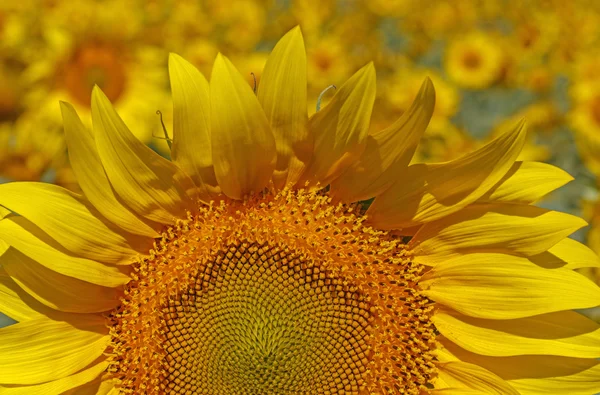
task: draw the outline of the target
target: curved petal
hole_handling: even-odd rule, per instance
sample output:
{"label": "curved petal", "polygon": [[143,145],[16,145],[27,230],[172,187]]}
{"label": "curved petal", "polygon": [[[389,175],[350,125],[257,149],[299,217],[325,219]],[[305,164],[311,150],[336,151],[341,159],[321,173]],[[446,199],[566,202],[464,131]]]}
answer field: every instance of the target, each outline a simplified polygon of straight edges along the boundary
{"label": "curved petal", "polygon": [[169,71],[173,101],[173,143],[171,153],[172,160],[189,175],[198,187],[203,188],[206,184],[214,188],[218,187],[213,165],[210,132],[210,101],[209,84],[205,77],[191,64],[178,55],[171,53],[169,57]]}
{"label": "curved petal", "polygon": [[117,289],[96,285],[71,277],[66,276],[49,269],[11,247],[0,258],[0,264],[9,276],[23,289],[41,303],[53,309],[66,312],[85,313],[93,313],[107,311],[117,306],[120,302],[120,294]]}
{"label": "curved petal", "polygon": [[217,180],[222,191],[229,197],[235,199],[242,199],[246,194],[263,190],[268,184],[272,176],[276,161],[276,146],[274,137],[270,129],[269,122],[256,97],[244,79],[227,58],[219,54],[214,64],[210,83],[211,117],[211,139],[214,167]]}
{"label": "curved petal", "polygon": [[116,380],[112,379],[102,379],[106,377],[101,377],[96,380],[82,386],[75,388],[72,390],[61,395],[120,395],[120,391],[115,385]]}
{"label": "curved petal", "polygon": [[127,263],[141,251],[148,251],[151,246],[151,238],[130,235],[128,237],[115,226],[107,221],[103,221],[98,213],[90,207],[77,195],[59,186],[51,184],[34,182],[16,182],[0,184],[0,204],[30,220],[70,251],[79,256],[111,264]]}
{"label": "curved petal", "polygon": [[105,265],[95,261],[66,254],[57,243],[28,221],[21,217],[12,217],[0,221],[0,237],[12,247],[49,269],[66,276],[73,277],[94,284],[110,287],[116,287],[129,282],[129,277],[121,272],[118,267]]}
{"label": "curved petal", "polygon": [[406,169],[413,156],[420,139],[430,121],[435,104],[435,91],[432,82],[428,77],[423,83],[417,96],[408,110],[391,126],[368,136],[365,150],[359,159],[355,162],[339,177],[332,181],[330,194],[345,202],[352,202],[369,199],[380,194],[392,185]]}
{"label": "curved petal", "polygon": [[547,268],[560,268],[570,269],[593,268],[600,268],[600,257],[587,246],[575,240],[569,238],[565,238],[545,252],[529,257],[529,260],[542,267]]}
{"label": "curved petal", "polygon": [[270,124],[275,138],[277,153],[277,160],[273,177],[274,184],[277,188],[296,183],[307,165],[312,155],[313,144],[312,137],[308,132],[307,97],[307,67],[306,52],[300,27],[296,27],[282,37],[271,53],[263,70],[257,96],[260,103]]}
{"label": "curved petal", "polygon": [[536,162],[515,162],[512,167],[501,180],[477,201],[481,203],[490,202],[500,202],[530,204],[542,199],[546,195],[573,180],[573,177],[566,172],[559,168],[546,163]]}
{"label": "curved petal", "polygon": [[600,361],[593,359],[576,358],[555,356],[528,355],[507,357],[493,357],[476,354],[463,349],[441,336],[438,340],[444,348],[450,352],[453,358],[468,362],[489,370],[508,382],[523,395],[550,395],[561,394],[588,395],[600,392]]}
{"label": "curved petal", "polygon": [[503,395],[519,395],[519,393],[507,383],[499,377],[491,372],[481,367],[476,365],[458,361],[437,363],[437,369],[440,379],[449,385],[454,387],[471,389],[481,391],[486,394]]}
{"label": "curved petal", "polygon": [[600,306],[600,288],[584,276],[568,269],[543,269],[522,257],[491,253],[481,253],[464,255],[438,264],[425,274],[419,283],[423,294],[435,301],[469,316],[490,319],[514,319],[564,310],[581,309]]}
{"label": "curved petal", "polygon": [[437,389],[432,390],[429,392],[433,395],[488,395],[489,393],[484,390],[477,390],[468,388],[445,387],[447,388]]}
{"label": "curved petal", "polygon": [[174,224],[177,218],[186,218],[186,210],[194,210],[195,206],[188,194],[195,196],[196,188],[190,178],[173,163],[163,158],[135,138],[118,115],[109,100],[99,88],[95,87],[92,94],[92,108],[93,128],[98,152],[112,186],[123,201],[137,214],[152,221],[167,224]]}
{"label": "curved petal", "polygon": [[382,194],[377,197],[367,212],[370,222],[380,229],[399,229],[411,227],[438,219],[453,213],[476,201],[501,180],[513,165],[524,144],[525,138],[524,124],[520,123],[512,132],[506,133],[479,149],[456,160],[439,164],[418,164],[410,166],[405,174],[401,175],[400,179]]}
{"label": "curved petal", "polygon": [[534,206],[505,204],[501,205],[484,205],[471,206],[439,220],[425,224],[409,242],[409,247],[413,252],[415,261],[427,265],[434,265],[443,260],[465,253],[493,251],[530,256],[542,253],[587,223],[582,219],[565,213],[548,210]]}
{"label": "curved petal", "polygon": [[[62,394],[75,388],[93,381],[104,372],[105,372],[109,365],[108,361],[103,361],[81,371],[63,378],[45,383],[36,385],[26,386],[13,386],[9,387],[0,385],[0,394],[5,395],[18,395],[45,394],[49,395],[54,394]],[[74,392],[69,392],[69,394],[74,394]],[[97,391],[92,394],[96,395]]]}
{"label": "curved petal", "polygon": [[154,224],[143,221],[130,211],[116,195],[105,172],[99,156],[93,134],[83,124],[72,106],[66,102],[61,102],[61,108],[69,155],[69,160],[79,185],[87,198],[104,217],[121,228],[131,233],[154,238],[158,236],[157,230],[160,224]]}
{"label": "curved petal", "polygon": [[24,321],[32,319],[46,317],[53,313],[53,310],[41,304],[30,295],[25,292],[18,284],[14,282],[6,272],[0,266],[0,312],[17,321]]}
{"label": "curved petal", "polygon": [[365,148],[372,110],[375,98],[376,88],[375,68],[371,62],[354,74],[336,93],[328,105],[311,116],[308,123],[309,133],[313,135],[315,140],[314,152],[310,164],[297,184],[302,185],[307,181],[314,185],[318,183],[323,187],[336,178],[354,162],[359,158]]}
{"label": "curved petal", "polygon": [[22,322],[0,329],[0,384],[38,384],[63,378],[75,373],[88,366],[102,355],[110,341],[104,318],[100,317],[93,319],[89,317],[84,321],[79,323],[77,328],[67,322],[38,319]]}
{"label": "curved petal", "polygon": [[442,310],[435,313],[432,320],[437,330],[448,339],[465,349],[482,355],[497,356],[538,355],[550,356],[555,355],[584,358],[600,358],[600,326],[582,315],[572,311],[565,311],[511,320],[489,320],[464,316],[455,312]]}
{"label": "curved petal", "polygon": [[508,382],[523,395],[553,395],[557,394],[582,395],[596,394],[600,392],[600,366],[596,365],[590,368],[570,375],[555,377],[549,377],[541,379],[525,379],[509,380]]}

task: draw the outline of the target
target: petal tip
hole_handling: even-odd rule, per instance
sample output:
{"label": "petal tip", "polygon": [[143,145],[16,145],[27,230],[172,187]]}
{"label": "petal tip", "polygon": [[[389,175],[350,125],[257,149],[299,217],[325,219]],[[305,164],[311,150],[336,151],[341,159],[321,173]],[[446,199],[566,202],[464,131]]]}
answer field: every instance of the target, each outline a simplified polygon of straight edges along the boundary
{"label": "petal tip", "polygon": [[95,84],[92,90],[92,103],[95,102],[110,102],[108,98],[102,90],[97,84]]}
{"label": "petal tip", "polygon": [[63,116],[64,118],[64,113],[67,111],[74,111],[74,107],[69,103],[65,101],[60,100],[59,103]]}
{"label": "petal tip", "polygon": [[175,62],[179,62],[184,59],[179,55],[173,52],[170,52],[168,55],[168,63],[169,67],[172,67],[173,64],[175,64]]}

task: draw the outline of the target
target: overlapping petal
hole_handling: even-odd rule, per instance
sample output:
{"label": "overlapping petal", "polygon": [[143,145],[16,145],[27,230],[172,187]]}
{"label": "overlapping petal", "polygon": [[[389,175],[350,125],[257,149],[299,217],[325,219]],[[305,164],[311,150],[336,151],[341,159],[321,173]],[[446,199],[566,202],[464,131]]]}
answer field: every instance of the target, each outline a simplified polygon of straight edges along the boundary
{"label": "overlapping petal", "polygon": [[536,255],[529,257],[529,260],[542,267],[549,268],[555,268],[576,269],[592,267],[600,268],[600,257],[588,247],[577,241],[569,238],[565,238],[546,251]]}
{"label": "overlapping petal", "polygon": [[273,182],[278,189],[286,185],[294,185],[300,177],[312,156],[313,144],[313,136],[309,134],[307,108],[307,67],[306,52],[300,28],[296,27],[286,34],[277,44],[271,53],[263,70],[257,96],[268,120],[275,138],[277,153],[277,160],[273,177]]}
{"label": "overlapping petal", "polygon": [[118,196],[112,187],[102,164],[92,132],[84,126],[71,104],[60,102],[69,154],[70,163],[77,178],[78,183],[87,198],[104,217],[126,231],[135,234],[151,237],[157,237],[158,225],[144,221],[134,214],[130,210]]}
{"label": "overlapping petal", "polygon": [[98,316],[94,319],[81,320],[76,327],[65,321],[55,321],[43,318],[25,321],[0,329],[0,381],[4,384],[39,384],[63,378],[76,373],[89,365],[102,355],[110,340],[103,317]]}
{"label": "overlapping petal", "polygon": [[435,102],[435,91],[430,79],[426,79],[410,108],[393,124],[387,128],[369,135],[367,139],[365,150],[361,156],[338,178],[331,183],[331,193],[339,199],[348,202],[363,200],[376,196],[385,190],[401,177],[413,156],[419,141],[426,128],[433,113]]}
{"label": "overlapping petal", "polygon": [[25,291],[16,283],[10,277],[1,267],[0,270],[0,312],[17,321],[23,321],[36,318],[46,317],[55,313],[52,309],[40,303]]}
{"label": "overlapping petal", "polygon": [[438,264],[422,277],[420,284],[424,294],[436,302],[473,317],[492,319],[513,319],[565,310],[589,308],[600,305],[600,288],[587,278],[571,270],[559,268],[552,270],[541,268],[523,257],[497,253],[480,253],[459,256]]}
{"label": "overlapping petal", "polygon": [[480,198],[477,202],[502,202],[526,204],[534,203],[553,191],[573,180],[573,177],[563,170],[554,166],[545,163],[537,162],[525,162],[517,161],[501,180]]}
{"label": "overlapping petal", "polygon": [[194,66],[176,54],[169,54],[169,72],[173,101],[173,142],[171,152],[171,158],[177,165],[187,173],[201,190],[201,195],[205,195],[207,185],[213,192],[217,192],[217,183],[213,166],[210,131],[210,93],[208,81]]}
{"label": "overlapping petal", "polygon": [[[105,372],[109,365],[108,361],[102,361],[78,372],[60,379],[40,384],[28,386],[11,386],[9,387],[0,385],[0,392],[4,395],[29,395],[33,393],[42,394],[64,394],[69,391],[81,386],[94,380]],[[91,388],[87,395],[105,395],[107,393],[98,392],[96,388]],[[83,391],[78,390],[75,392],[68,392],[70,395],[86,395]]]}
{"label": "overlapping petal", "polygon": [[80,313],[91,313],[107,311],[117,306],[120,302],[121,293],[115,288],[105,287],[89,283],[76,278],[63,275],[42,265],[11,247],[0,258],[0,264],[9,276],[23,289],[41,303],[49,307],[60,311]]}
{"label": "overlapping petal", "polygon": [[504,252],[510,254],[536,255],[544,252],[578,229],[586,225],[585,221],[580,218],[564,213],[526,205],[481,205],[477,204],[466,208],[456,213],[424,225],[410,241],[409,246],[415,256],[415,261],[428,265],[433,265],[446,259],[466,253],[491,251]]}
{"label": "overlapping petal", "polygon": [[28,219],[50,235],[64,247],[76,255],[106,263],[117,264],[125,262],[129,263],[132,257],[145,250],[150,246],[150,240],[144,237],[127,235],[110,222],[104,221],[99,213],[79,196],[63,188],[53,184],[29,182],[0,184],[0,204]]}
{"label": "overlapping petal", "polygon": [[256,97],[244,79],[227,58],[219,54],[215,62],[210,80],[211,124],[211,142],[214,167],[216,178],[224,194],[233,199],[241,199],[251,192],[259,192],[267,186],[275,168],[277,154],[275,140],[270,127],[269,122]]}
{"label": "overlapping petal", "polygon": [[463,208],[479,199],[504,177],[513,165],[524,144],[525,134],[524,125],[520,124],[513,131],[506,133],[474,152],[452,161],[439,164],[414,164],[387,190],[377,197],[367,212],[370,222],[379,228],[386,229],[408,228],[446,216]]}
{"label": "overlapping petal", "polygon": [[129,277],[116,266],[109,266],[93,260],[67,254],[64,250],[46,234],[22,217],[12,217],[0,221],[0,238],[20,252],[49,269],[61,274],[72,277],[94,284],[109,287],[116,287],[129,282]]}
{"label": "overlapping petal", "polygon": [[600,389],[600,361],[593,359],[564,357],[556,356],[552,357],[537,355],[526,355],[506,357],[494,357],[477,354],[463,349],[441,336],[439,340],[444,350],[444,355],[438,353],[438,358],[466,361],[488,370],[505,380],[522,395],[544,395],[565,394],[586,395],[598,393]]}
{"label": "overlapping petal", "polygon": [[306,181],[323,186],[327,185],[338,176],[360,157],[365,147],[376,90],[375,71],[373,64],[369,63],[358,71],[342,85],[328,104],[322,109],[310,117],[308,127],[315,140],[314,151],[310,164],[297,185],[303,186]]}
{"label": "overlapping petal", "polygon": [[495,356],[540,355],[552,356],[557,355],[561,356],[585,358],[598,358],[600,354],[600,325],[573,311],[565,311],[511,320],[489,320],[465,316],[455,312],[442,310],[435,313],[432,319],[440,333],[453,342],[465,349],[482,355]]}
{"label": "overlapping petal", "polygon": [[92,113],[94,134],[99,155],[112,187],[132,211],[149,220],[165,224],[173,224],[177,218],[184,218],[187,210],[195,210],[195,203],[192,198],[196,196],[197,191],[191,179],[173,163],[163,158],[135,138],[118,115],[109,100],[99,88],[95,86],[92,96]]}
{"label": "overlapping petal", "polygon": [[439,379],[453,388],[463,388],[482,392],[480,393],[499,395],[520,395],[517,391],[495,374],[476,365],[458,361],[439,363],[438,368]]}

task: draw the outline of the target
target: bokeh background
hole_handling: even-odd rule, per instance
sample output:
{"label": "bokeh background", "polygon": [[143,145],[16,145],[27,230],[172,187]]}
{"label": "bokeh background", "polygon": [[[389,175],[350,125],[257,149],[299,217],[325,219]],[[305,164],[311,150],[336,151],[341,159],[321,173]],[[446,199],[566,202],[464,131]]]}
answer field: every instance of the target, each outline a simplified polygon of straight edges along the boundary
{"label": "bokeh background", "polygon": [[[218,51],[227,54],[252,86],[258,80],[267,57],[279,37],[296,25],[301,25],[308,53],[309,113],[315,113],[318,95],[331,85],[341,85],[356,69],[373,60],[377,70],[377,96],[371,128],[378,129],[390,124],[407,109],[426,75],[432,79],[437,91],[436,110],[415,160],[428,162],[445,161],[471,151],[524,118],[529,126],[528,143],[520,159],[546,161],[567,170],[576,179],[539,204],[585,217],[591,225],[572,236],[600,252],[600,203],[598,191],[600,160],[600,1],[588,0],[511,1],[507,0],[453,0],[449,1],[393,0],[105,0],[101,1],[53,0],[0,0],[0,182],[24,180],[50,182],[77,190],[65,147],[59,101],[73,103],[83,120],[89,124],[91,88],[96,84],[102,88],[135,135],[162,155],[169,157],[161,120],[170,133],[172,107],[167,66],[168,52],[181,54],[209,78],[213,61]],[[589,270],[586,274],[599,282],[598,273]],[[323,94],[324,104],[333,94],[332,89]],[[587,311],[593,317],[600,319],[598,311]],[[0,316],[0,326],[9,322]]]}

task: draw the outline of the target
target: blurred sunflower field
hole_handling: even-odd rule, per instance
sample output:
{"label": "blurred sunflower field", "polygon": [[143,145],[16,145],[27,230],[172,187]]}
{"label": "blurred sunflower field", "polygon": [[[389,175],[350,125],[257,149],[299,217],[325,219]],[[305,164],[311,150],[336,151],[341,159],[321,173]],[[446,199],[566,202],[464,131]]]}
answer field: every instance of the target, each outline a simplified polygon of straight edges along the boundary
{"label": "blurred sunflower field", "polygon": [[[111,0],[95,1],[23,0],[0,2],[0,182],[25,180],[55,183],[74,190],[78,188],[71,171],[64,141],[59,101],[71,102],[86,124],[90,125],[90,97],[93,86],[100,86],[137,138],[167,157],[173,114],[167,66],[168,54],[173,51],[188,60],[208,77],[218,51],[229,57],[254,88],[259,82],[269,52],[284,33],[299,24],[308,49],[308,73],[309,115],[334,94],[332,90],[373,59],[377,72],[377,94],[371,126],[374,130],[390,124],[409,108],[425,76],[430,76],[436,89],[436,110],[414,160],[425,162],[446,161],[471,151],[525,118],[528,128],[528,142],[519,159],[545,161],[567,170],[575,179],[542,202],[542,206],[583,216],[592,225],[572,236],[600,253],[600,200],[598,192],[600,160],[600,2],[590,0],[548,1],[456,0],[451,1],[381,0],[204,0]],[[599,282],[597,273],[588,272],[589,276]]]}

